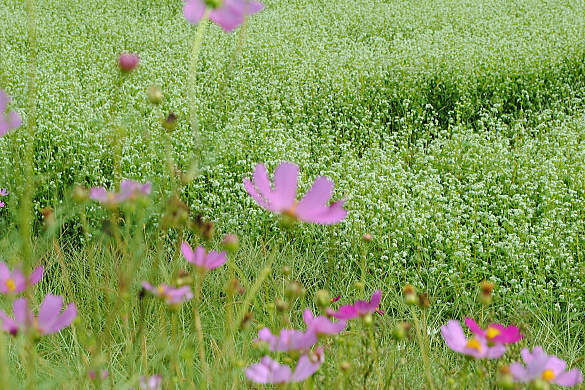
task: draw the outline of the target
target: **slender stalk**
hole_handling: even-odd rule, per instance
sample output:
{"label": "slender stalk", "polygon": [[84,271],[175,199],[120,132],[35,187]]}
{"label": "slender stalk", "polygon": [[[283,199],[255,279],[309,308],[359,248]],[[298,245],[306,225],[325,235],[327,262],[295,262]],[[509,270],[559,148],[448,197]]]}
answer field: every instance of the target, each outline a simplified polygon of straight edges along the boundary
{"label": "slender stalk", "polygon": [[199,310],[201,302],[201,294],[203,278],[203,274],[199,274],[196,279],[195,290],[195,296],[193,302],[193,320],[196,328],[198,343],[198,349],[202,373],[207,383],[207,387],[211,383],[211,379],[208,367],[206,358],[204,337],[203,332]]}
{"label": "slender stalk", "polygon": [[428,352],[426,348],[425,339],[422,332],[421,325],[414,306],[411,306],[411,310],[414,323],[421,351],[422,360],[428,385],[429,385],[429,389],[434,390],[435,388],[434,383],[430,369],[430,363],[428,355]]}
{"label": "slender stalk", "polygon": [[196,79],[198,60],[201,50],[204,35],[208,21],[210,10],[211,9],[207,8],[202,19],[200,21],[197,27],[196,35],[193,42],[191,54],[191,60],[189,72],[189,86],[188,95],[189,111],[191,128],[194,133],[197,155],[201,152],[202,147],[197,118],[196,101]]}

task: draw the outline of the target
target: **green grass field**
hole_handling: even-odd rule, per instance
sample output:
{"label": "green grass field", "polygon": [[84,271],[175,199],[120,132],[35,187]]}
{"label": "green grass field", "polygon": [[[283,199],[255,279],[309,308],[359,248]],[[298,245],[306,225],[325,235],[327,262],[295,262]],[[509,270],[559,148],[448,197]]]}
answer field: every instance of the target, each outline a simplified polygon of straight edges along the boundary
{"label": "green grass field", "polygon": [[[211,372],[210,389],[263,388],[245,378],[243,369],[258,362],[264,351],[252,342],[260,328],[303,327],[301,311],[313,307],[316,290],[326,289],[345,306],[381,288],[383,316],[375,314],[372,325],[352,323],[342,335],[326,340],[325,363],[310,380],[282,388],[357,389],[428,389],[430,374],[437,389],[495,389],[498,369],[519,359],[519,350],[539,345],[567,362],[570,368],[585,369],[585,16],[581,2],[573,0],[340,1],[272,0],[244,26],[229,35],[213,23],[207,26],[195,76],[197,131],[190,123],[189,84],[191,49],[198,29],[184,20],[182,0],[139,0],[84,2],[74,0],[0,1],[0,88],[13,98],[9,108],[21,114],[24,124],[0,138],[0,187],[10,191],[0,212],[0,260],[29,272],[38,264],[46,267],[42,281],[25,295],[38,305],[46,293],[59,294],[77,305],[78,317],[72,326],[31,346],[31,339],[0,334],[0,389],[139,388],[138,377],[160,373],[166,388],[204,388]],[[298,223],[286,230],[247,194],[241,181],[263,162],[271,173],[282,160],[300,165],[300,194],[321,174],[335,181],[333,200],[345,198],[348,217],[337,226]],[[179,251],[181,240],[218,250],[226,233],[237,233],[242,243],[224,268],[211,271],[204,281],[198,312],[202,321],[207,369],[201,363],[195,311],[190,301],[175,313],[155,299],[138,297],[142,281],[173,284],[182,269],[190,269]],[[492,322],[517,325],[526,336],[499,360],[469,360],[448,348],[438,329],[450,319],[461,320],[469,315],[485,326]],[[76,202],[72,196],[74,186],[115,188],[120,178],[153,183],[154,190],[147,205],[112,212],[94,201]],[[197,215],[214,223],[215,234],[209,241],[184,222],[165,230],[166,217],[183,209],[168,202],[175,194],[185,203],[193,221]],[[422,309],[404,304],[402,289],[408,283],[429,295],[431,307]],[[140,54],[140,66],[122,77],[115,63],[123,50]],[[306,294],[288,299],[284,311],[278,304],[292,279],[304,287]],[[478,286],[483,280],[496,284],[491,306],[479,303]],[[391,337],[397,323],[413,323],[412,338],[397,341]],[[159,106],[148,103],[146,91],[152,84],[160,87],[165,97]],[[236,278],[247,293],[232,296],[225,292],[225,283]],[[87,372],[106,368],[110,376],[101,384],[92,383]],[[173,112],[179,118],[172,132],[161,127],[161,119]],[[0,296],[0,309],[12,315],[12,296]],[[249,310],[254,317],[241,331],[237,322]],[[369,243],[361,239],[368,232],[374,238]],[[179,179],[192,172],[192,181]],[[34,5],[34,19],[26,8]]]}

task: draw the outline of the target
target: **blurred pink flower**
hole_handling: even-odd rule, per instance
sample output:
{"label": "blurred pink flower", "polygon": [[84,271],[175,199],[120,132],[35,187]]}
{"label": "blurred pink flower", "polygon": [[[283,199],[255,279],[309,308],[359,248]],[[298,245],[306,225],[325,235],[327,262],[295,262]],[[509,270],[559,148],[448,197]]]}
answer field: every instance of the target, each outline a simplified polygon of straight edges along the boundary
{"label": "blurred pink flower", "polygon": [[32,312],[29,308],[27,298],[22,298],[16,299],[13,303],[14,320],[7,316],[5,312],[0,309],[0,322],[2,322],[2,329],[8,331],[15,337],[20,331],[26,333],[30,331],[35,332],[37,336],[45,335],[57,332],[70,325],[77,315],[76,307],[74,303],[70,303],[62,313],[63,297],[49,294],[48,293],[41,304],[38,317],[34,318]]}
{"label": "blurred pink flower", "polygon": [[193,295],[191,291],[189,286],[185,286],[177,288],[173,288],[165,284],[162,284],[158,286],[154,286],[146,282],[142,282],[142,287],[146,290],[150,291],[158,297],[164,300],[167,304],[172,306],[179,305],[184,302],[193,298]]}
{"label": "blurred pink flower", "polygon": [[337,322],[332,322],[328,317],[324,316],[320,316],[314,317],[311,311],[312,310],[308,308],[303,311],[303,318],[308,327],[308,330],[312,330],[314,332],[318,335],[331,335],[338,334],[346,328],[347,323],[344,319]]}
{"label": "blurred pink flower", "polygon": [[20,126],[22,123],[20,116],[15,112],[11,112],[7,113],[5,112],[9,103],[11,99],[4,91],[0,89],[0,137],[4,135],[9,131]]}
{"label": "blurred pink flower", "polygon": [[522,358],[526,364],[525,366],[518,362],[512,364],[509,368],[514,380],[523,383],[531,382],[535,380],[543,380],[546,382],[569,387],[575,386],[583,381],[582,372],[578,369],[573,369],[569,371],[565,371],[566,367],[566,362],[553,355],[547,355],[540,346],[533,347],[533,354],[526,348],[522,349],[521,354]]}
{"label": "blurred pink flower", "polygon": [[208,254],[203,246],[197,247],[194,252],[191,248],[188,243],[182,242],[181,246],[181,250],[183,255],[187,261],[193,264],[202,271],[205,272],[219,267],[227,262],[227,257],[225,251],[220,252],[214,251],[210,251]]}
{"label": "blurred pink flower", "polygon": [[279,384],[304,381],[315,373],[324,361],[323,348],[319,347],[312,352],[302,355],[299,359],[294,371],[294,373],[288,365],[282,365],[265,355],[262,359],[260,363],[251,366],[246,370],[245,374],[248,379],[259,384]]}
{"label": "blurred pink flower", "polygon": [[139,55],[132,53],[124,52],[119,55],[118,61],[118,65],[121,71],[125,73],[128,73],[134,70],[138,66],[139,62]]}
{"label": "blurred pink flower", "polygon": [[24,291],[27,286],[27,281],[29,286],[33,285],[39,282],[42,277],[44,269],[42,266],[37,267],[28,277],[28,280],[20,269],[16,268],[11,272],[8,266],[4,262],[0,262],[0,293],[7,294],[17,294]]}
{"label": "blurred pink flower", "polygon": [[486,339],[490,342],[507,344],[510,343],[515,343],[521,340],[524,336],[516,326],[512,325],[505,327],[501,324],[495,323],[496,324],[491,324],[484,330],[472,319],[468,317],[465,318],[465,323],[472,332],[477,335]]}
{"label": "blurred pink flower", "polygon": [[317,342],[317,335],[313,330],[309,329],[305,332],[292,329],[282,329],[279,335],[273,335],[269,328],[264,328],[258,331],[258,338],[254,341],[264,341],[268,343],[271,351],[281,351],[304,350],[309,348]]}
{"label": "blurred pink flower", "polygon": [[0,189],[0,196],[6,196],[10,193],[5,189]]}
{"label": "blurred pink flower", "polygon": [[300,201],[296,201],[299,167],[295,164],[283,161],[276,169],[274,175],[274,190],[271,185],[266,167],[262,164],[258,164],[254,170],[253,179],[245,178],[244,185],[247,192],[262,207],[272,212],[290,217],[296,220],[312,223],[328,225],[335,224],[342,221],[347,216],[347,210],[342,208],[346,200],[341,200],[327,205],[332,195],[334,183],[326,177],[318,177],[312,186]]}
{"label": "blurred pink flower", "polygon": [[130,180],[122,180],[119,193],[113,192],[109,192],[103,187],[94,187],[90,189],[89,197],[94,200],[102,203],[108,206],[115,206],[126,201],[135,201],[136,199],[148,196],[152,191],[152,184],[150,183],[143,184]]}
{"label": "blurred pink flower", "polygon": [[264,6],[261,2],[252,0],[187,0],[184,9],[184,16],[191,24],[197,24],[203,17],[207,8],[210,8],[209,19],[221,27],[228,33],[232,31],[244,22],[246,16],[256,13],[262,10]]}
{"label": "blurred pink flower", "polygon": [[370,301],[364,301],[360,300],[356,301],[353,305],[344,305],[339,308],[336,312],[328,307],[327,314],[338,319],[351,319],[359,317],[363,317],[372,313],[377,312],[381,314],[385,314],[380,310],[378,310],[381,300],[381,290],[376,290],[373,294]]}
{"label": "blurred pink flower", "polygon": [[149,377],[142,376],[140,379],[140,385],[141,389],[146,390],[161,390],[162,388],[162,376],[158,375],[153,375]]}
{"label": "blurred pink flower", "polygon": [[335,296],[337,297],[331,298],[331,302],[333,302],[331,303],[339,301],[341,297],[339,296]]}
{"label": "blurred pink flower", "polygon": [[499,358],[506,352],[506,348],[503,344],[497,343],[490,346],[490,343],[483,337],[477,335],[467,340],[460,322],[451,319],[447,324],[441,327],[441,332],[443,337],[449,348],[456,352],[471,356],[475,358]]}

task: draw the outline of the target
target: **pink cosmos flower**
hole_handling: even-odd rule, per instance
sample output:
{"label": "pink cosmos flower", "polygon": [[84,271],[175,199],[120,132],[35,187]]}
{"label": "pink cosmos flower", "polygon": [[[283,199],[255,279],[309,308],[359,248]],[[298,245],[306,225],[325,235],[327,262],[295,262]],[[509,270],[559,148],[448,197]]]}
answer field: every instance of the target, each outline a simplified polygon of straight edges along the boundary
{"label": "pink cosmos flower", "polygon": [[4,91],[0,89],[0,137],[4,135],[9,131],[20,126],[22,123],[20,116],[15,112],[5,113],[8,105],[11,99]]}
{"label": "pink cosmos flower", "polygon": [[0,196],[6,196],[10,193],[5,189],[0,189]]}
{"label": "pink cosmos flower", "polygon": [[359,300],[352,305],[344,305],[339,308],[337,312],[336,312],[329,308],[327,310],[327,314],[338,319],[351,319],[359,317],[363,317],[369,314],[376,312],[383,312],[378,309],[381,299],[381,290],[376,290],[373,294],[370,301],[365,301]]}
{"label": "pink cosmos flower", "polygon": [[134,70],[138,66],[139,62],[139,55],[132,53],[124,52],[119,55],[118,61],[118,65],[121,71],[125,73],[128,73]]}
{"label": "pink cosmos flower", "polygon": [[33,285],[39,282],[42,277],[44,269],[42,266],[37,267],[27,278],[20,269],[16,268],[11,273],[9,268],[4,262],[0,262],[0,293],[7,294],[17,294],[24,291],[27,288],[27,282],[29,286]]}
{"label": "pink cosmos flower", "polygon": [[522,358],[526,364],[526,368],[519,362],[513,363],[510,367],[510,372],[516,381],[525,383],[540,379],[550,383],[571,387],[583,382],[582,372],[578,369],[573,369],[569,371],[565,371],[566,367],[566,362],[553,355],[549,356],[543,351],[542,347],[538,346],[533,349],[532,355],[527,348],[522,349],[521,354]]}
{"label": "pink cosmos flower", "polygon": [[2,322],[2,329],[7,331],[15,336],[20,332],[25,332],[33,331],[39,336],[57,332],[70,325],[77,315],[76,307],[74,303],[70,303],[62,313],[63,297],[49,294],[48,293],[41,304],[38,317],[34,319],[32,311],[29,309],[27,298],[22,298],[16,299],[13,303],[14,320],[7,316],[5,312],[0,309],[0,322]]}
{"label": "pink cosmos flower", "polygon": [[142,287],[146,290],[150,291],[158,297],[164,300],[167,304],[172,306],[179,305],[184,302],[193,298],[193,295],[191,291],[189,286],[185,286],[177,288],[173,288],[165,284],[162,284],[156,287],[146,282],[142,282]]}
{"label": "pink cosmos flower", "polygon": [[441,327],[441,332],[443,337],[449,348],[456,352],[471,356],[475,358],[499,358],[506,352],[506,348],[503,344],[497,343],[491,346],[490,346],[485,338],[480,336],[475,336],[467,340],[460,322],[451,319],[447,324]]}
{"label": "pink cosmos flower", "polygon": [[271,351],[281,351],[304,350],[309,348],[317,342],[317,335],[314,330],[309,329],[305,332],[292,329],[282,329],[279,335],[273,335],[268,328],[264,328],[258,331],[258,339],[255,341],[264,341],[268,343]]}
{"label": "pink cosmos flower", "polygon": [[472,318],[465,317],[465,323],[471,331],[475,334],[488,340],[489,342],[506,344],[511,343],[515,343],[521,340],[524,336],[516,326],[512,325],[505,327],[500,324],[490,324],[484,331]]}
{"label": "pink cosmos flower", "polygon": [[212,251],[206,254],[206,249],[202,246],[197,247],[194,252],[191,248],[188,243],[182,242],[181,246],[181,250],[183,255],[187,261],[193,264],[197,267],[203,272],[211,270],[221,266],[227,262],[227,257],[225,251],[222,252]]}
{"label": "pink cosmos flower", "polygon": [[244,22],[246,16],[256,13],[262,10],[264,6],[261,2],[252,0],[187,0],[184,9],[184,16],[191,24],[197,24],[203,17],[207,8],[210,8],[209,19],[221,27],[228,33],[232,31]]}
{"label": "pink cosmos flower", "polygon": [[295,164],[282,161],[276,169],[274,175],[274,190],[271,185],[266,167],[262,164],[258,164],[254,170],[253,179],[244,178],[244,185],[246,190],[260,206],[272,212],[290,217],[296,220],[312,223],[328,225],[335,224],[342,221],[347,216],[347,210],[342,208],[346,200],[341,200],[327,205],[332,195],[334,183],[326,177],[318,177],[310,189],[300,201],[296,201],[299,167]]}
{"label": "pink cosmos flower", "polygon": [[162,376],[158,375],[153,375],[149,377],[142,376],[140,379],[140,385],[141,389],[146,390],[161,390],[162,388]]}
{"label": "pink cosmos flower", "polygon": [[347,323],[344,319],[337,322],[332,322],[328,317],[324,316],[320,316],[314,317],[310,309],[308,308],[303,311],[303,318],[308,327],[308,329],[314,332],[318,335],[331,335],[338,334],[346,328]]}
{"label": "pink cosmos flower", "polygon": [[302,355],[299,359],[294,371],[294,373],[288,365],[282,365],[267,356],[263,356],[260,363],[251,366],[246,370],[245,374],[248,379],[259,384],[279,384],[304,381],[315,373],[324,361],[323,348],[319,347],[312,352]]}
{"label": "pink cosmos flower", "polygon": [[152,184],[150,183],[143,184],[130,180],[123,180],[120,185],[120,193],[113,192],[109,192],[103,187],[92,187],[89,194],[90,198],[109,206],[114,206],[122,202],[129,201],[133,201],[139,198],[148,196],[152,191]]}

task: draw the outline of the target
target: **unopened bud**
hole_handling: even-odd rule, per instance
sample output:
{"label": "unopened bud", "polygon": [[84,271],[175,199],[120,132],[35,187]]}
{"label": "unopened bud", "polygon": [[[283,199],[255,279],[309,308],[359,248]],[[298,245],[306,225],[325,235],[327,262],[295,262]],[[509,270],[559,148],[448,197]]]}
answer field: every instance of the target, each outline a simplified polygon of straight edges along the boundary
{"label": "unopened bud", "polygon": [[44,225],[45,229],[49,229],[56,225],[56,220],[53,209],[51,207],[47,206],[40,211],[43,215],[44,221]]}
{"label": "unopened bud", "polygon": [[169,113],[167,117],[162,120],[161,124],[163,128],[169,131],[173,131],[176,128],[177,124],[177,117],[173,112]]}
{"label": "unopened bud", "polygon": [[536,379],[530,383],[530,389],[535,390],[550,390],[550,383],[540,378],[538,378]]}
{"label": "unopened bud", "polygon": [[235,234],[228,234],[223,238],[222,243],[222,247],[227,251],[231,253],[236,253],[239,248],[240,241],[239,240],[238,236]]}
{"label": "unopened bud", "polygon": [[191,285],[193,282],[193,277],[189,273],[184,270],[179,270],[176,282],[177,286],[180,287],[188,285]]}
{"label": "unopened bud", "polygon": [[490,282],[486,281],[483,281],[480,285],[480,289],[479,300],[482,304],[487,306],[488,305],[492,303],[492,293],[494,288],[494,284]]}
{"label": "unopened bud", "polygon": [[354,287],[358,290],[364,290],[365,286],[365,284],[359,281],[355,281],[357,282],[354,282]]}
{"label": "unopened bud", "polygon": [[419,300],[415,289],[413,285],[408,284],[404,286],[403,291],[404,296],[404,300],[407,305],[414,305],[418,304]]}
{"label": "unopened bud", "polygon": [[422,309],[429,308],[430,306],[430,301],[428,295],[428,293],[420,293],[422,294],[418,294],[418,306]]}
{"label": "unopened bud", "polygon": [[331,297],[330,293],[326,290],[321,289],[316,292],[315,301],[318,307],[322,309],[329,307],[331,302]]}
{"label": "unopened bud", "polygon": [[366,313],[362,318],[364,325],[369,326],[373,324],[373,319],[371,314],[370,313]]}
{"label": "unopened bud", "polygon": [[282,272],[284,276],[290,276],[292,271],[290,267],[286,265],[282,267]]}
{"label": "unopened bud", "polygon": [[340,363],[340,369],[345,372],[351,369],[351,363],[347,361],[344,361]]}
{"label": "unopened bud", "polygon": [[118,65],[120,69],[123,73],[129,73],[133,71],[137,67],[139,63],[139,55],[132,53],[125,52],[120,54],[118,61]]}
{"label": "unopened bud", "polygon": [[244,287],[239,283],[238,279],[233,278],[233,279],[228,280],[226,284],[225,290],[228,295],[233,296],[239,294],[244,294],[246,291]]}
{"label": "unopened bud", "polygon": [[401,322],[397,323],[392,331],[392,336],[395,340],[399,341],[402,340],[410,335],[411,324],[407,322]]}
{"label": "unopened bud", "polygon": [[277,310],[277,311],[282,312],[286,311],[289,309],[289,305],[288,302],[280,298],[276,298],[275,301],[275,306]]}
{"label": "unopened bud", "polygon": [[250,325],[253,319],[253,313],[249,312],[247,312],[242,320],[240,324],[240,328],[243,330],[249,328]]}
{"label": "unopened bud", "polygon": [[366,242],[371,242],[373,240],[373,236],[369,233],[367,233],[362,236],[362,240]]}
{"label": "unopened bud", "polygon": [[285,292],[286,297],[290,299],[294,299],[303,296],[306,292],[305,290],[298,281],[290,281],[287,286]]}
{"label": "unopened bud", "polygon": [[148,88],[147,92],[147,96],[150,103],[157,105],[161,103],[163,99],[163,95],[161,89],[157,86],[153,85]]}
{"label": "unopened bud", "polygon": [[511,390],[515,388],[515,385],[513,377],[511,374],[508,366],[505,366],[500,368],[496,381],[496,384],[502,389],[507,390]]}
{"label": "unopened bud", "polygon": [[83,203],[89,200],[89,195],[87,190],[83,187],[79,185],[75,185],[72,192],[72,198],[74,202],[79,203]]}

